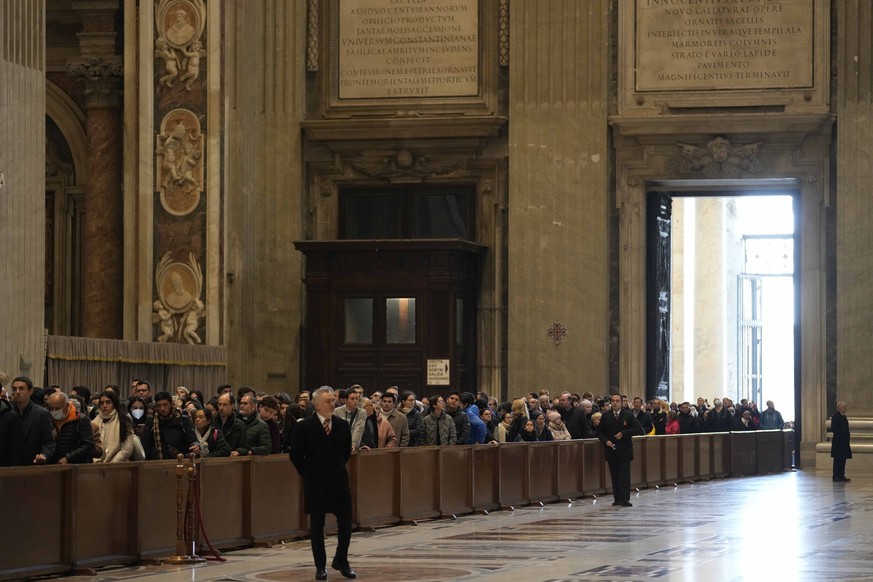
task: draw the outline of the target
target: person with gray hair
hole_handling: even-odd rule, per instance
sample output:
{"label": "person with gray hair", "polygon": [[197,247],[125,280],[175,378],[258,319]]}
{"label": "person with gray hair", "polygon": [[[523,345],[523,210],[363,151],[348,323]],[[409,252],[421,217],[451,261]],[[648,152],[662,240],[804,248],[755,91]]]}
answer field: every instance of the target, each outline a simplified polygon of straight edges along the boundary
{"label": "person with gray hair", "polygon": [[95,444],[90,419],[84,414],[78,412],[65,393],[59,391],[52,394],[47,401],[47,407],[53,419],[56,447],[50,462],[60,464],[89,463],[93,462]]}
{"label": "person with gray hair", "polygon": [[351,539],[352,519],[352,508],[349,478],[346,465],[351,455],[352,441],[350,424],[335,414],[335,395],[333,389],[323,385],[313,393],[312,403],[316,413],[301,420],[296,426],[290,446],[290,459],[303,481],[304,499],[304,512],[310,516],[310,544],[316,568],[316,580],[327,580],[324,528],[326,513],[332,513],[336,516],[338,532],[337,547],[331,566],[347,578],[355,578],[356,574],[349,564],[348,551]]}

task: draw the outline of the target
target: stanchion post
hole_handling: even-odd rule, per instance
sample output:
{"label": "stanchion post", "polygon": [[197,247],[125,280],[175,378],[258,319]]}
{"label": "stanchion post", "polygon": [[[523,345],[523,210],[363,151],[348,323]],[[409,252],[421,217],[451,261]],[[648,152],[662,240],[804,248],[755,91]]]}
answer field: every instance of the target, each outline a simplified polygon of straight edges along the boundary
{"label": "stanchion post", "polygon": [[[177,527],[176,554],[163,561],[169,564],[192,564],[205,562],[205,559],[196,555],[195,534],[197,523],[194,511],[195,500],[193,487],[196,486],[196,468],[193,454],[190,464],[186,467],[184,455],[178,453],[176,469],[177,489]],[[185,487],[182,480],[186,474],[188,478],[187,498],[186,500]]]}

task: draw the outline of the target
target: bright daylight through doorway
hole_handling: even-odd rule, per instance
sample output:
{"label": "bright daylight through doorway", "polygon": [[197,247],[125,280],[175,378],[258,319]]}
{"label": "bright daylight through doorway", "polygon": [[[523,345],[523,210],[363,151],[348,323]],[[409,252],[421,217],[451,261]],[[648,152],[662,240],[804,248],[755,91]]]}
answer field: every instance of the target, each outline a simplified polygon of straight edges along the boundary
{"label": "bright daylight through doorway", "polygon": [[670,384],[672,402],[695,401],[700,396],[711,402],[716,397],[729,396],[737,402],[744,398],[754,400],[762,410],[771,399],[786,421],[794,421],[794,329],[795,309],[794,214],[791,195],[747,195],[741,196],[673,197],[671,254],[672,274]]}

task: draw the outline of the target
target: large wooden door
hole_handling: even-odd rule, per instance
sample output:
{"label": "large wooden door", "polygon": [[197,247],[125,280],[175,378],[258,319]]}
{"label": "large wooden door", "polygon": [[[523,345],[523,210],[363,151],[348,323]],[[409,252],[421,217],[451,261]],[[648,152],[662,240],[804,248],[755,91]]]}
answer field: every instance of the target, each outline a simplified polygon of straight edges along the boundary
{"label": "large wooden door", "polygon": [[[295,244],[306,256],[306,293],[307,301],[304,332],[303,385],[310,389],[325,384],[338,388],[361,383],[366,393],[396,385],[400,390],[411,389],[419,395],[453,389],[476,391],[475,334],[479,264],[484,247],[460,240],[419,240],[359,241],[306,241]],[[448,384],[428,384],[428,361],[448,361]]]}

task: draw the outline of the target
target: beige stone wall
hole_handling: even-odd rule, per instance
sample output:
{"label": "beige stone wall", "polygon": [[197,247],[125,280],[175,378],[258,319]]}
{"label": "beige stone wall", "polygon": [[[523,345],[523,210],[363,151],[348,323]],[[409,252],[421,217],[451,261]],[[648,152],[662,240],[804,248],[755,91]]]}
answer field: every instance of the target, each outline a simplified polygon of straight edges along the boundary
{"label": "beige stone wall", "polygon": [[228,103],[227,108],[226,257],[226,333],[229,379],[234,385],[249,384],[269,392],[298,390],[299,376],[300,332],[303,311],[302,256],[294,250],[292,241],[302,239],[303,194],[300,120],[304,113],[303,84],[305,73],[303,55],[306,2],[257,2],[238,0],[227,3],[225,36]]}
{"label": "beige stone wall", "polygon": [[45,8],[43,0],[0,0],[0,167],[5,183],[0,192],[0,271],[3,275],[0,291],[0,319],[4,332],[0,340],[0,371],[5,371],[11,378],[20,374],[27,374],[38,384],[42,384],[44,347],[45,234],[45,103],[46,95],[43,15]]}
{"label": "beige stone wall", "polygon": [[873,283],[873,193],[870,186],[873,181],[873,52],[873,41],[869,32],[869,24],[873,9],[869,2],[847,1],[837,6],[841,30],[837,40],[838,70],[842,73],[838,80],[838,93],[835,108],[837,116],[837,265],[837,400],[846,400],[849,405],[849,416],[873,416],[873,400],[870,396],[873,385],[873,305],[870,300]]}
{"label": "beige stone wall", "polygon": [[[608,293],[607,226],[608,219],[607,150],[608,17],[610,2],[595,0],[550,0],[549,2],[513,2],[510,23],[509,163],[508,340],[508,394],[516,395],[543,387],[603,393],[608,390]],[[546,334],[555,321],[567,326],[567,339],[557,346]]]}

